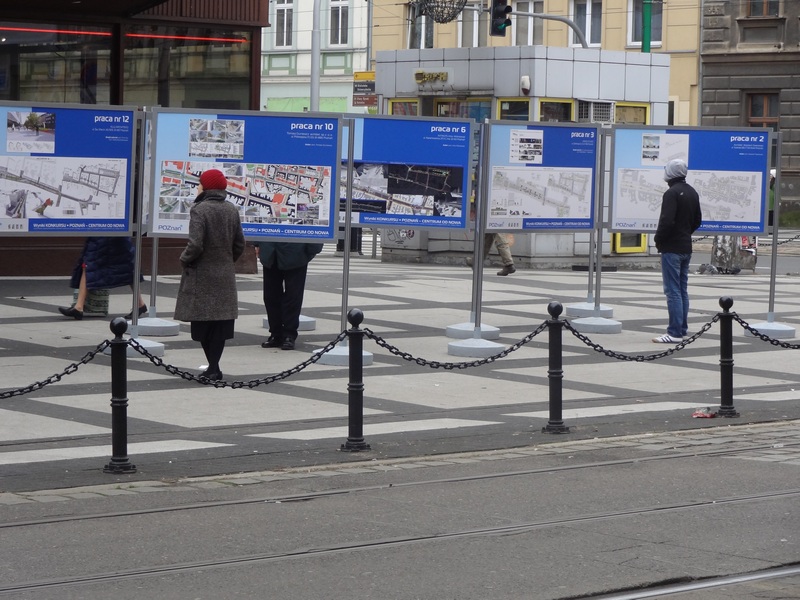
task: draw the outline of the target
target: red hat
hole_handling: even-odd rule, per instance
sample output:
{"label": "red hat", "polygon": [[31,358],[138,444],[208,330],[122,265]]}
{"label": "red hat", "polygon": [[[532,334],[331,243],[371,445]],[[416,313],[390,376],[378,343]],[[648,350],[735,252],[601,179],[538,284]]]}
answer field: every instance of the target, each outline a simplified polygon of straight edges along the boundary
{"label": "red hat", "polygon": [[219,169],[211,169],[202,173],[200,177],[200,183],[204,190],[225,190],[227,187],[227,180],[224,174]]}

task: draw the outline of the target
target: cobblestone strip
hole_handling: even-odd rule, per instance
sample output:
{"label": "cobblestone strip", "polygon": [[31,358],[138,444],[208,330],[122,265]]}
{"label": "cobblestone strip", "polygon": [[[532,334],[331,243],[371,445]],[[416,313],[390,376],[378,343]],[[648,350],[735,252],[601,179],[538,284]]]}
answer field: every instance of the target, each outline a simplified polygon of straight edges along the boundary
{"label": "cobblestone strip", "polygon": [[235,486],[259,485],[275,481],[376,473],[492,461],[597,451],[617,448],[638,450],[650,453],[719,450],[739,451],[734,458],[800,465],[800,421],[783,422],[738,426],[719,427],[681,432],[671,432],[619,437],[557,442],[523,448],[443,455],[436,457],[422,457],[353,463],[347,466],[339,464],[312,467],[288,468],[283,470],[181,479],[175,482],[149,481],[13,493],[0,493],[0,507],[34,502],[45,503],[104,498],[132,494],[206,490]]}

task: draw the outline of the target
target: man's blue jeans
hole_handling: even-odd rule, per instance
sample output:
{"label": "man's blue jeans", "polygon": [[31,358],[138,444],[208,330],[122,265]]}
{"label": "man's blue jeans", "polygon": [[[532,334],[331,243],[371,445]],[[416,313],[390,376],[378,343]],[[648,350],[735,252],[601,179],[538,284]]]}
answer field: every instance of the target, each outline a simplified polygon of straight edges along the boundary
{"label": "man's blue jeans", "polygon": [[667,334],[673,337],[680,338],[688,334],[688,313],[689,309],[688,276],[691,254],[662,253],[661,262],[663,289],[666,297],[669,321]]}

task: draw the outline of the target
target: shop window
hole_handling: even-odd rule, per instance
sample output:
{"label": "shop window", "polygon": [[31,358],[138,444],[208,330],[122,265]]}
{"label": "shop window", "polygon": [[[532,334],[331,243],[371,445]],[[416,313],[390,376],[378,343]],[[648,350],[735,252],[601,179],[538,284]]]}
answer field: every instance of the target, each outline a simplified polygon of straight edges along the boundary
{"label": "shop window", "polygon": [[617,103],[614,109],[614,122],[618,124],[648,124],[648,106],[631,104]]}
{"label": "shop window", "polygon": [[109,60],[111,53],[112,34],[110,28],[99,26],[38,25],[34,30],[28,24],[1,22],[0,35],[2,39],[2,53],[0,57],[0,99],[15,101],[53,101],[88,104],[107,104],[111,102]]}
{"label": "shop window", "polygon": [[657,0],[628,0],[629,4],[628,11],[628,15],[629,19],[628,28],[629,35],[628,40],[628,44],[632,46],[640,46],[642,42],[643,22],[643,3],[646,1],[650,2],[651,11],[650,28],[650,40],[652,45],[660,45],[662,38],[662,29],[663,3]]}
{"label": "shop window", "polygon": [[[123,102],[135,105],[175,106],[177,102],[182,107],[243,109],[249,106],[250,84],[250,38],[249,33],[201,28],[154,27],[147,24],[128,27],[124,34],[125,46],[123,57],[125,64],[123,86]],[[135,67],[127,68],[129,63],[138,63]],[[215,85],[206,84],[213,78]]]}
{"label": "shop window", "polygon": [[[602,0],[572,0],[571,7],[572,18],[578,28],[583,34],[588,44],[593,45],[598,45],[601,43],[602,23],[602,11],[603,7]],[[581,43],[573,33],[573,45],[578,45]]]}
{"label": "shop window", "polygon": [[512,14],[514,22],[514,44],[519,46],[534,45],[543,45],[543,19],[520,15],[518,17],[517,13],[544,13],[544,0],[518,0],[514,5],[514,11]]}
{"label": "shop window", "polygon": [[548,122],[569,122],[573,120],[572,115],[573,102],[569,101],[550,101],[544,100],[539,102],[539,121]]}
{"label": "shop window", "polygon": [[746,0],[747,10],[747,17],[755,17],[778,16],[780,3],[779,0]]}
{"label": "shop window", "polygon": [[526,100],[500,100],[498,104],[499,119],[504,120],[510,120],[529,121],[530,101]]}
{"label": "shop window", "polygon": [[470,118],[480,122],[491,117],[491,100],[486,100],[449,100],[437,101],[436,106],[436,117],[462,118]]}
{"label": "shop window", "polygon": [[391,115],[418,116],[419,112],[419,103],[415,100],[409,101],[391,100],[389,104],[389,112]]}

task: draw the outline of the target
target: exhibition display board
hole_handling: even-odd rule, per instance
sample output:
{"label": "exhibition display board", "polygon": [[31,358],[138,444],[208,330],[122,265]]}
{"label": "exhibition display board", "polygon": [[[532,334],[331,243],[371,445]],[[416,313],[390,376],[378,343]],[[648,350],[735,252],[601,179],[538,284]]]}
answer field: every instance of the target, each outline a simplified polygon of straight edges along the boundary
{"label": "exhibition display board", "polygon": [[662,196],[668,187],[664,179],[664,167],[671,159],[683,159],[688,165],[687,182],[698,190],[704,221],[698,233],[764,233],[772,132],[768,129],[754,128],[741,129],[617,126],[612,131],[612,185],[610,231],[655,233],[658,223]]}
{"label": "exhibition display board", "polygon": [[189,211],[196,196],[199,177],[203,171],[214,168],[221,170],[228,178],[227,199],[239,208],[245,237],[252,240],[271,238],[326,241],[334,239],[339,190],[337,185],[340,156],[341,125],[338,117],[320,114],[273,114],[261,112],[225,112],[154,109],[152,114],[151,169],[151,202],[148,229],[154,236],[175,237],[188,235]]}
{"label": "exhibition display board", "polygon": [[118,106],[6,103],[0,106],[7,125],[0,133],[0,235],[121,235],[131,233],[132,197],[136,131],[139,114],[134,108]]}
{"label": "exhibition display board", "polygon": [[483,172],[488,178],[488,204],[485,231],[590,230],[594,227],[595,203],[600,142],[600,131],[597,125],[556,124],[536,122],[529,123],[493,121],[488,124],[489,152]]}
{"label": "exhibition display board", "polygon": [[[468,201],[470,196],[472,147],[475,123],[471,120],[411,118],[407,117],[365,117],[350,117],[347,123],[353,123],[354,133],[351,217],[351,223],[367,227],[406,228],[422,229],[431,228],[466,228]],[[340,197],[345,202],[348,172],[346,168],[341,168]],[[342,161],[345,166],[349,155],[346,143],[342,149]],[[344,222],[345,206],[340,207],[340,221]],[[349,136],[344,132],[342,138],[346,142]]]}

